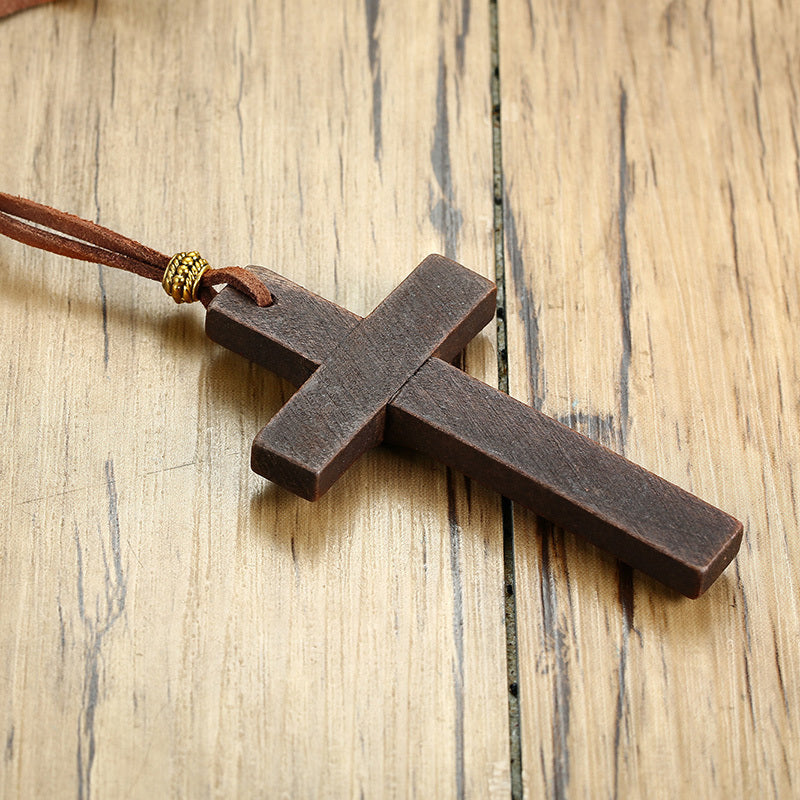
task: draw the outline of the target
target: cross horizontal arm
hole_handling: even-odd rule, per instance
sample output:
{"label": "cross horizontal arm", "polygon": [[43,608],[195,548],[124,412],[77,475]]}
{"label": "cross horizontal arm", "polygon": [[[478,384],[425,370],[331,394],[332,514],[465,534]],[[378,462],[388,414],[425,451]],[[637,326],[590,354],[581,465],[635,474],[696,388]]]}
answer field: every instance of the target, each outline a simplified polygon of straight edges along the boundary
{"label": "cross horizontal arm", "polygon": [[322,364],[255,438],[252,450],[252,470],[311,501],[320,497],[359,455],[383,441],[387,403],[430,356],[437,355],[452,359],[494,317],[496,286],[485,278],[447,258],[433,254],[424,260],[372,313],[349,329]]}
{"label": "cross horizontal arm", "polygon": [[[737,552],[742,536],[741,523],[680,488],[635,465],[593,441],[436,358],[429,359],[388,404],[385,440],[413,447],[457,469],[569,530],[581,533],[603,549],[688,596],[696,597],[708,588]],[[224,289],[210,305],[205,327],[211,339],[299,385],[304,382],[360,320],[357,316],[266,269],[253,267],[277,299],[274,305],[263,310],[234,290]]]}

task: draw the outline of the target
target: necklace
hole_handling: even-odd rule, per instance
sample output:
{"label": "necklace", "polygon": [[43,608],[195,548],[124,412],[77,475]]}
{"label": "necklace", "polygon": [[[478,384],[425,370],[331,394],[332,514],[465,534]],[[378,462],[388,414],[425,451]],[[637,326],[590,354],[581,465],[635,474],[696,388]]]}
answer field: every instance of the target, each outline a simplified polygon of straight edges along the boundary
{"label": "necklace", "polygon": [[[444,256],[430,255],[369,315],[363,319],[267,269],[257,267],[212,269],[196,251],[167,256],[91,222],[21,198],[0,193],[0,233],[51,252],[130,271],[159,282],[176,303],[202,301],[207,310],[206,333],[214,341],[302,387],[254,438],[251,463],[255,472],[312,501],[320,497],[363,452],[383,441],[417,449],[528,507],[557,524],[581,534],[613,555],[690,597],[701,595],[732,560],[742,540],[742,525],[732,517],[543,414],[470,377],[449,363],[494,316],[495,286],[488,280]],[[228,286],[218,295],[212,287],[224,283]]]}

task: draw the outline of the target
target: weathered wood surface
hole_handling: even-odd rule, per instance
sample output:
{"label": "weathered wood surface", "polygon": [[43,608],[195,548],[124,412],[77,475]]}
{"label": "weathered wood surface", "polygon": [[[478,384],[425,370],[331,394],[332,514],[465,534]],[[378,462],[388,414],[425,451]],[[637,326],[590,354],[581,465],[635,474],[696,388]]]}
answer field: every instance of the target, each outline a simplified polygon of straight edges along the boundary
{"label": "weathered wood surface", "polygon": [[[200,309],[179,309],[147,282],[0,242],[3,433],[0,487],[7,504],[0,534],[0,794],[4,796],[505,796],[523,784],[529,796],[794,796],[800,781],[798,406],[798,12],[789,4],[608,3],[583,6],[503,0],[499,7],[508,355],[512,393],[745,520],[745,543],[734,565],[701,600],[684,600],[520,508],[514,514],[518,659],[506,670],[502,520],[497,497],[426,459],[392,447],[372,451],[315,505],[266,485],[247,468],[251,436],[290,396],[288,386],[207,342]],[[0,180],[4,188],[91,218],[163,250],[198,249],[214,264],[261,262],[362,316],[381,301],[423,255],[436,251],[494,275],[490,9],[470,2],[310,4],[63,0],[0,21]],[[466,352],[469,373],[496,382],[494,339],[484,332]],[[520,716],[509,724],[507,681],[517,668]]]}
{"label": "weathered wood surface", "polygon": [[796,797],[800,792],[800,542],[798,534],[800,338],[798,332],[800,213],[800,15],[797,3],[564,3],[509,0],[500,6],[502,118],[511,392],[732,513],[745,522],[745,539],[735,563],[703,598],[689,602],[663,592],[651,581],[594,555],[575,537],[554,530],[522,511],[515,514],[522,760],[529,797]]}
{"label": "weathered wood surface", "polygon": [[[0,532],[0,796],[182,797],[508,796],[509,775],[501,518],[499,498],[423,457],[395,449],[370,452],[320,501],[311,505],[251,474],[248,455],[254,434],[288,398],[290,389],[267,372],[209,342],[203,331],[203,308],[178,308],[157,285],[123,274],[38,253],[0,242],[3,441],[0,480],[7,505]],[[0,174],[4,188],[93,219],[164,251],[198,249],[213,265],[263,263],[362,316],[383,300],[427,253],[441,252],[493,278],[488,15],[420,2],[393,5],[140,0],[97,3],[65,0],[0,21]],[[464,361],[471,374],[497,381],[491,329],[471,344]]]}

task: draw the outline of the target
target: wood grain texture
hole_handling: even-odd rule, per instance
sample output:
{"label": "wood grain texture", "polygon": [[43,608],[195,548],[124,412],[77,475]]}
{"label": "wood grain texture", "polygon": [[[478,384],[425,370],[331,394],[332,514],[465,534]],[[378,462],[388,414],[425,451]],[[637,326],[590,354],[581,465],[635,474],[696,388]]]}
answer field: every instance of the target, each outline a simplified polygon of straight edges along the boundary
{"label": "wood grain texture", "polygon": [[[422,457],[390,450],[368,454],[316,505],[269,487],[248,468],[252,435],[288,398],[288,386],[207,342],[201,308],[177,308],[158,286],[121,273],[58,259],[3,241],[0,245],[3,445],[0,451],[0,485],[6,503],[0,535],[0,796],[11,797],[507,796],[509,780],[499,504],[497,498]],[[262,262],[362,315],[381,301],[428,252],[442,252],[492,276],[488,19],[460,5],[341,3],[91,1],[46,4],[0,22],[0,93],[6,110],[0,130],[0,178],[4,188],[80,214],[167,252],[197,248],[214,266]],[[464,361],[472,373],[494,381],[494,342],[487,332],[470,347]]]}
{"label": "wood grain texture", "polygon": [[530,797],[795,797],[800,790],[800,597],[798,341],[798,92],[800,25],[796,3],[755,2],[738,4],[673,2],[574,4],[502,0],[499,7],[510,377],[514,394],[745,520],[745,541],[734,565],[705,597],[691,603],[666,597],[648,580],[590,552],[579,540],[519,510],[515,516],[522,753],[525,789]]}

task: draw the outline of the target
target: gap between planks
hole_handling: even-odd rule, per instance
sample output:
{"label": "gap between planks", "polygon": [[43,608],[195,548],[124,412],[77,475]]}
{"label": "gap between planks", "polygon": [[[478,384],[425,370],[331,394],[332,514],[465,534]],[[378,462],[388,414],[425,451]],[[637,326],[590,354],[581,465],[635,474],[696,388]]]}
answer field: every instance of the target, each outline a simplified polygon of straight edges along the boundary
{"label": "gap between planks", "polygon": [[[509,392],[506,316],[507,307],[506,298],[504,244],[504,214],[501,109],[498,0],[489,0],[491,61],[490,65],[493,192],[493,235],[495,278],[497,286],[497,305],[496,320],[498,388],[505,393]],[[515,800],[523,800],[521,732],[518,671],[519,657],[517,631],[514,539],[514,515],[513,504],[508,498],[502,497],[502,510],[504,579],[504,609],[506,644],[506,657],[511,797]]]}

